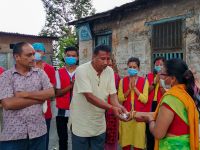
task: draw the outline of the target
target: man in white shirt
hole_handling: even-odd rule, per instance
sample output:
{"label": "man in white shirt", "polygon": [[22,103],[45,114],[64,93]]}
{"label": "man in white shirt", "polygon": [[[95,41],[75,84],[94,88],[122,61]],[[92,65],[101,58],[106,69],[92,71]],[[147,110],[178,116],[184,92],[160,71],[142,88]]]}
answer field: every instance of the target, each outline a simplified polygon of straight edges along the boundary
{"label": "man in white shirt", "polygon": [[[79,66],[76,71],[74,88],[73,93],[72,101],[70,107],[70,117],[72,121],[72,149],[75,150],[104,150],[105,136],[106,127],[105,116],[105,111],[111,109],[119,119],[124,120],[120,117],[123,113],[127,113],[124,107],[120,105],[117,98],[114,77],[114,73],[112,69],[107,65],[109,64],[111,51],[109,47],[104,45],[99,45],[101,46],[97,46],[93,52],[93,56],[92,61]],[[111,99],[111,104],[107,104],[107,98],[109,94]]]}

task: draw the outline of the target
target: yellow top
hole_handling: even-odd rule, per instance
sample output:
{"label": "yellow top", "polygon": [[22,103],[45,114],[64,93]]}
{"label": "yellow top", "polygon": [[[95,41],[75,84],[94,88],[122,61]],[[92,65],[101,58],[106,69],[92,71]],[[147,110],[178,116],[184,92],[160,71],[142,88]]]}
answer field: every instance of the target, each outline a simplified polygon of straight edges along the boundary
{"label": "yellow top", "polygon": [[[148,100],[148,92],[149,84],[148,80],[145,80],[144,88],[143,89],[143,93],[140,93],[140,96],[139,94],[138,98],[142,103],[146,104]],[[122,83],[123,85],[123,79],[121,79],[119,83],[118,96],[119,101],[122,102],[126,100],[125,96],[124,98],[123,88]],[[135,94],[134,90],[131,90],[131,97],[132,105],[134,105],[134,94]],[[135,106],[131,107],[134,108],[134,107]]]}
{"label": "yellow top", "polygon": [[[132,121],[126,122],[120,121],[119,124],[119,142],[122,148],[123,147],[129,145],[134,145],[132,146],[142,149],[146,148],[145,147],[145,129],[146,127],[144,122],[137,122],[134,120],[130,120]],[[142,94],[141,92],[138,98],[142,103],[147,103],[148,99],[148,89],[149,84],[147,80],[146,80]],[[122,79],[119,84],[118,94],[118,98],[120,102],[122,102],[126,100],[124,96],[122,84]],[[131,99],[132,107],[134,110],[134,95],[135,93],[133,89],[131,92]]]}
{"label": "yellow top", "polygon": [[[159,87],[160,86],[159,83],[157,83],[155,88],[154,97],[153,101],[157,101],[157,99]],[[157,74],[156,77],[154,79],[154,84],[157,77]]]}

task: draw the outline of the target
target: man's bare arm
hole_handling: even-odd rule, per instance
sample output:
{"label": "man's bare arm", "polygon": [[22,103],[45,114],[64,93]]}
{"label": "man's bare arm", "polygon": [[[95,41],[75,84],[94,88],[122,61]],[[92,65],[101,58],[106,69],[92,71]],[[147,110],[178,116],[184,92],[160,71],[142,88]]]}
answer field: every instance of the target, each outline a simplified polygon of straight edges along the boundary
{"label": "man's bare arm", "polygon": [[1,100],[2,107],[6,110],[17,110],[25,108],[36,104],[39,104],[44,103],[36,100],[23,98],[14,97],[10,97],[12,98],[6,98]]}
{"label": "man's bare arm", "polygon": [[54,88],[50,88],[48,89],[39,91],[27,92],[19,92],[15,93],[15,96],[18,97],[32,99],[44,102],[46,100],[50,98],[55,96],[55,93]]}
{"label": "man's bare arm", "polygon": [[108,110],[112,108],[112,105],[111,105],[107,103],[102,100],[101,100],[97,97],[95,96],[91,93],[83,93],[86,98],[88,102],[98,107],[103,109]]}
{"label": "man's bare arm", "polygon": [[63,89],[56,89],[55,92],[57,97],[63,96],[64,95],[68,92],[71,91],[69,90],[73,88],[73,84],[70,84],[70,85]]}

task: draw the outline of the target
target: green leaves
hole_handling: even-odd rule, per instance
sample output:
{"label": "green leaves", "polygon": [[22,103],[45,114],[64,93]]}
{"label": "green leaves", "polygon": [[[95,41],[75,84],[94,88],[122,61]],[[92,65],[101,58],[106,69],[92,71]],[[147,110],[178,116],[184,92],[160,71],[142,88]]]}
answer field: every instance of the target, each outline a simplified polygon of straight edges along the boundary
{"label": "green leaves", "polygon": [[54,48],[55,57],[59,59],[60,61],[60,66],[64,65],[63,56],[65,47],[70,46],[77,46],[78,44],[77,39],[78,39],[75,33],[74,28],[68,25],[68,22],[73,20],[82,18],[95,13],[95,10],[92,5],[92,0],[42,0],[44,8],[46,12],[46,20],[45,25],[40,33],[40,35],[47,36],[60,37],[59,41],[58,42],[58,46],[55,50]]}

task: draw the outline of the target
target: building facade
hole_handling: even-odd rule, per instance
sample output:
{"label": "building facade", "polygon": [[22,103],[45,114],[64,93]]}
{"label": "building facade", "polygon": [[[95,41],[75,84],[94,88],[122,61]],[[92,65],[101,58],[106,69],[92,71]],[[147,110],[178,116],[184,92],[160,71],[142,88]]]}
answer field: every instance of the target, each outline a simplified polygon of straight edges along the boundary
{"label": "building facade", "polygon": [[167,59],[174,58],[180,58],[184,60],[200,74],[200,0],[138,0],[115,8],[111,10],[78,20],[70,23],[72,25],[76,25],[79,35],[80,64],[91,60],[93,48],[97,45],[102,44],[106,44],[112,46],[112,55],[117,65],[120,75],[124,76],[126,73],[126,64],[129,57],[133,56],[139,58],[141,62],[140,74],[144,75],[150,71],[152,67],[152,63],[155,57],[159,56],[163,56]]}
{"label": "building facade", "polygon": [[46,61],[51,64],[52,64],[53,54],[53,45],[52,45],[54,40],[58,40],[57,39],[56,37],[49,37],[41,36],[29,35],[14,33],[0,32],[0,66],[5,67],[3,68],[7,69],[13,66],[14,60],[13,62],[12,49],[15,43],[20,42],[27,42],[33,44],[31,43],[39,42],[44,43],[45,47],[47,51],[46,52]]}

